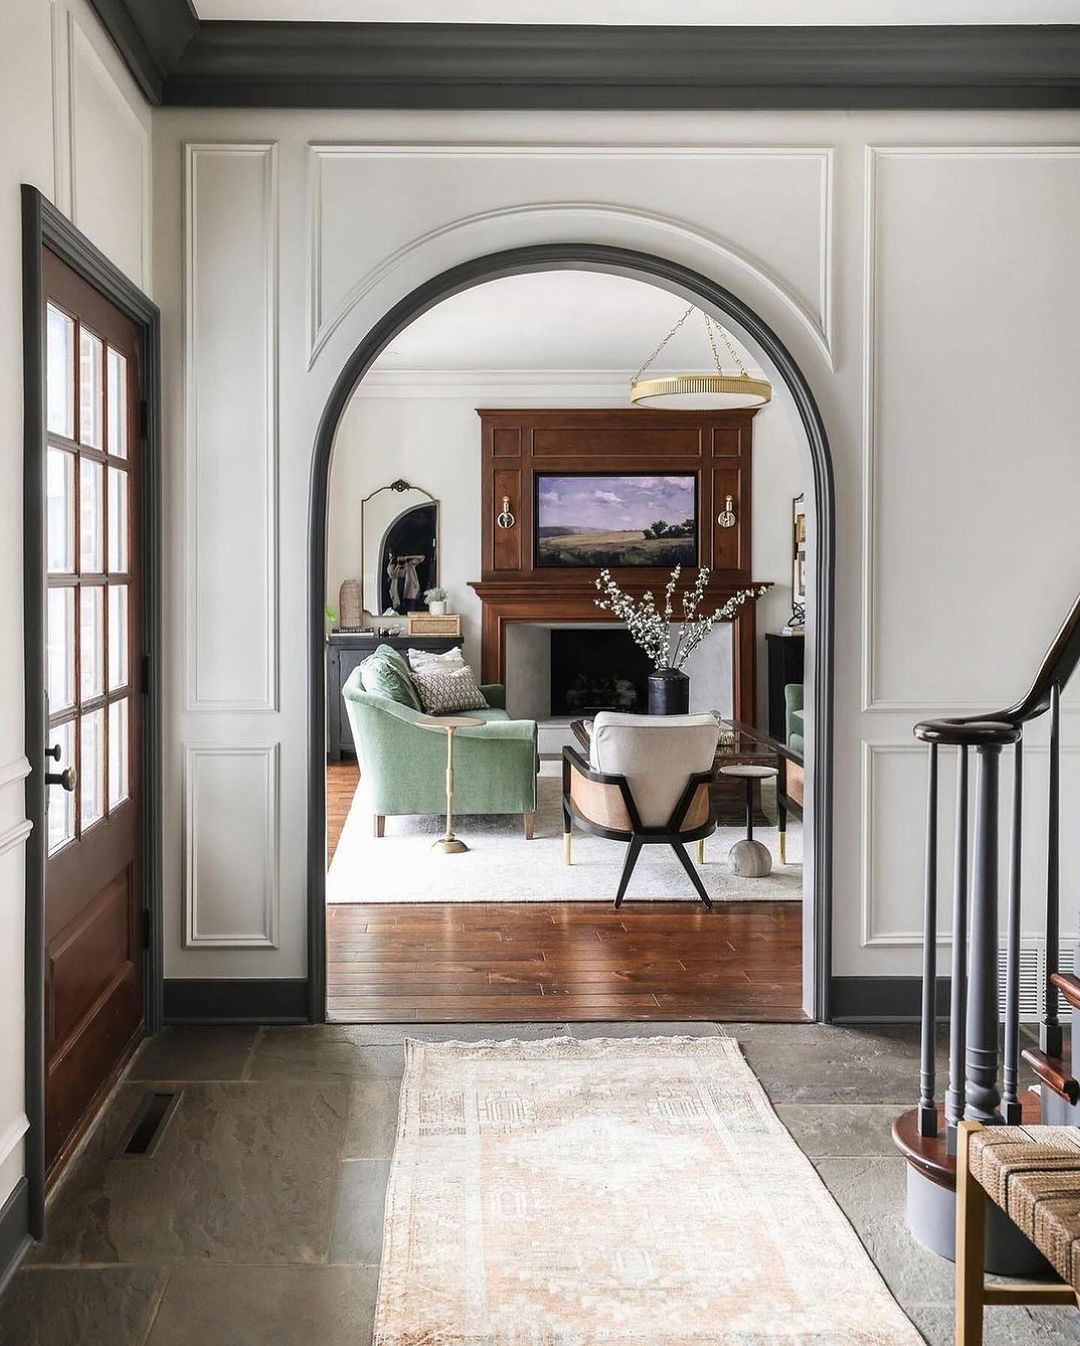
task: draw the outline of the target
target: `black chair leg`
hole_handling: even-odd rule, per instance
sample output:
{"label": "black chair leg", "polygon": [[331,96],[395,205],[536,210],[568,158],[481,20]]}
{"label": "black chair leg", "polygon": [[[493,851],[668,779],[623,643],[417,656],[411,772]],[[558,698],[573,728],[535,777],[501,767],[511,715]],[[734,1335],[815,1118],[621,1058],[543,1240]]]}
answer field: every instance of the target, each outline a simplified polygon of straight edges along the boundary
{"label": "black chair leg", "polygon": [[614,903],[614,908],[619,909],[623,901],[628,884],[641,850],[643,843],[636,837],[632,837],[629,843]]}
{"label": "black chair leg", "polygon": [[682,843],[678,841],[671,841],[672,847],[690,878],[700,898],[707,910],[712,910],[713,905],[702,882],[700,877]]}

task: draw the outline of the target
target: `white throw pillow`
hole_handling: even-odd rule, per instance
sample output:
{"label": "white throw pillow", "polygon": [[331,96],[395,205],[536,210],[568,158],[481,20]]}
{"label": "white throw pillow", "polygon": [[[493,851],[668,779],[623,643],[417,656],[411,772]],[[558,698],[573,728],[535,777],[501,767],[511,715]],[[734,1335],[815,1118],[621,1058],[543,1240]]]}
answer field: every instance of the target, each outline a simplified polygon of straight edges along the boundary
{"label": "white throw pillow", "polygon": [[431,715],[443,715],[454,714],[488,707],[488,703],[477,685],[473,671],[468,665],[455,669],[425,668],[414,672],[413,679],[425,711]]}
{"label": "white throw pillow", "polygon": [[430,668],[437,669],[458,669],[465,666],[462,647],[458,646],[441,653],[410,648],[407,652],[409,666],[414,672]]}

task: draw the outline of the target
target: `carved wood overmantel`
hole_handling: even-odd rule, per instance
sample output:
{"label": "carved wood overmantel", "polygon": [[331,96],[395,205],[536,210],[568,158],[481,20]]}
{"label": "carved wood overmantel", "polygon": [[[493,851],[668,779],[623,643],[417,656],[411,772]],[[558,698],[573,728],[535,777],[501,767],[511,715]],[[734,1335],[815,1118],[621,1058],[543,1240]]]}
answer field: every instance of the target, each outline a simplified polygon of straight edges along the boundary
{"label": "carved wood overmantel", "polygon": [[[751,583],[752,439],[753,411],[675,412],[634,409],[529,409],[525,410],[480,410],[482,437],[482,578],[471,585],[482,602],[482,674],[485,681],[504,681],[507,627],[514,622],[588,622],[614,620],[596,606],[595,568],[552,568],[536,564],[536,478],[541,474],[687,473],[696,476],[699,562],[710,569],[704,608],[710,610]],[[734,713],[738,719],[754,723],[755,605],[747,603],[733,623]],[[613,567],[613,574],[625,591],[638,597],[648,589],[659,595],[668,577],[667,567]],[[681,584],[694,584],[699,570],[696,566],[684,567]]]}

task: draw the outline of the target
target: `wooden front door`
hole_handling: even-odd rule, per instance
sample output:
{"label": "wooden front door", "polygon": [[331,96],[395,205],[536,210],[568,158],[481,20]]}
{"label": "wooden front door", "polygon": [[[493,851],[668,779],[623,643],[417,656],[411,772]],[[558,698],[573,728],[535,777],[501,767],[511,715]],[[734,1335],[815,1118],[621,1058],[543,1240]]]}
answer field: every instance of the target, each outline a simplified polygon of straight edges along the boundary
{"label": "wooden front door", "polygon": [[49,705],[47,851],[44,915],[45,989],[45,1158],[47,1171],[55,1171],[142,1032],[143,1010],[141,858],[143,823],[138,767],[142,711],[140,614],[139,423],[137,327],[105,298],[46,249],[44,259],[46,301],[47,691]]}

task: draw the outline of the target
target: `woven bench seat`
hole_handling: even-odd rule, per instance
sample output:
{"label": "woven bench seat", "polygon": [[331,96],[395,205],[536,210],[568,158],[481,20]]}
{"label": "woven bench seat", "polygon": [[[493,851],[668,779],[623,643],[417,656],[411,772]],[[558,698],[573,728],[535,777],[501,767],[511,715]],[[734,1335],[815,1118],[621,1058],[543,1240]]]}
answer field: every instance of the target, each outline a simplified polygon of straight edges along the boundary
{"label": "woven bench seat", "polygon": [[970,1174],[995,1204],[999,1206],[1048,1260],[1062,1280],[1080,1291],[1080,1128],[1036,1125],[987,1127],[973,1133],[969,1141],[968,1162]]}
{"label": "woven bench seat", "polygon": [[[1041,1125],[1025,1126],[985,1126],[965,1121],[959,1125],[957,1142],[956,1311],[956,1341],[959,1346],[983,1346],[983,1309],[988,1305],[1058,1304],[1080,1306],[1080,1128]],[[1045,1258],[1060,1278],[1059,1282],[987,1282],[985,1278],[985,1236],[987,1202],[997,1205]]]}

